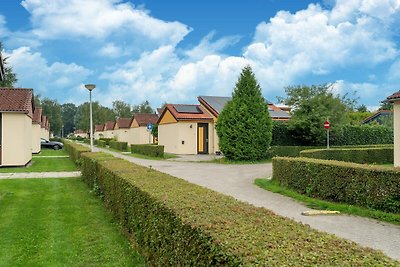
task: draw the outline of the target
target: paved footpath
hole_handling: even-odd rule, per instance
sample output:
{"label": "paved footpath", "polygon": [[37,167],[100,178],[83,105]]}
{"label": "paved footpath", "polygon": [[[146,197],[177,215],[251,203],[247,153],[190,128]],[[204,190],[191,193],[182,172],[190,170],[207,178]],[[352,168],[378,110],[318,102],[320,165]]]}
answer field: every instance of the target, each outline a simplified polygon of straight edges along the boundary
{"label": "paved footpath", "polygon": [[353,241],[363,246],[383,251],[387,255],[395,259],[400,260],[400,226],[390,224],[371,219],[361,217],[346,215],[335,215],[303,216],[300,212],[312,210],[303,205],[287,197],[261,189],[253,183],[255,178],[270,177],[272,173],[272,163],[260,164],[238,165],[203,163],[181,162],[149,160],[136,158],[107,150],[96,148],[97,152],[99,150],[112,154],[117,157],[123,158],[131,162],[141,165],[154,168],[160,171],[208,188],[221,193],[232,196],[237,199],[243,201],[248,202],[258,207],[262,207],[271,210],[277,214],[290,218],[298,222],[309,225],[313,228]]}
{"label": "paved footpath", "polygon": [[62,178],[73,177],[77,177],[81,176],[81,172],[79,171],[74,171],[72,172],[37,172],[17,173],[0,173],[0,179],[14,179],[23,178],[21,179],[30,178]]}

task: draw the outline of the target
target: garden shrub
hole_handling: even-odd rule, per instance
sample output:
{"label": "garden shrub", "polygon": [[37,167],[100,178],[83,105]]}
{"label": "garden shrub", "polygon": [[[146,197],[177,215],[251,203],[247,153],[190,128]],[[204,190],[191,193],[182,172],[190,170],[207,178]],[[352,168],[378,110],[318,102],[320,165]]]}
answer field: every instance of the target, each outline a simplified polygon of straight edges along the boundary
{"label": "garden shrub", "polygon": [[274,157],[278,156],[283,157],[297,157],[299,156],[301,151],[308,149],[313,149],[318,148],[320,147],[310,146],[272,146],[269,150],[269,155],[271,158]]}
{"label": "garden shrub", "polygon": [[352,162],[356,163],[371,164],[386,164],[393,163],[394,153],[393,147],[370,147],[368,148],[339,148],[323,149],[319,149],[305,150],[300,152],[300,157],[317,158],[317,159],[334,160]]}
{"label": "garden shrub", "polygon": [[99,138],[99,140],[105,141],[107,146],[109,146],[111,141],[117,141],[113,138]]}
{"label": "garden shrub", "polygon": [[111,141],[109,143],[109,147],[117,150],[123,151],[127,151],[128,149],[128,144],[127,142]]}
{"label": "garden shrub", "polygon": [[82,153],[91,151],[90,150],[90,148],[67,140],[63,138],[64,148],[69,155],[72,161],[79,165],[79,160]]}
{"label": "garden shrub", "polygon": [[400,213],[400,171],[394,169],[339,161],[334,161],[306,158],[292,158],[278,157],[273,159],[273,179],[279,182],[280,185],[291,188],[298,192],[309,196],[336,202],[341,202],[389,212]]}
{"label": "garden shrub", "polygon": [[393,144],[393,129],[388,127],[377,125],[347,125],[342,128],[336,135],[332,135],[331,144],[334,145],[358,145],[381,144]]}
{"label": "garden shrub", "polygon": [[156,157],[163,157],[164,153],[164,146],[162,145],[142,144],[132,144],[131,147],[131,153],[135,153],[145,155]]}
{"label": "garden shrub", "polygon": [[273,121],[272,126],[272,139],[271,146],[299,146],[303,145],[296,139],[289,129],[289,126],[287,122],[285,122]]}
{"label": "garden shrub", "polygon": [[97,140],[97,146],[102,147],[106,147],[106,141],[102,140]]}
{"label": "garden shrub", "polygon": [[116,159],[103,153],[84,153],[83,157],[82,174],[86,182],[102,197],[105,204],[119,221],[144,255],[149,266],[278,266],[291,265],[303,266],[318,265],[325,266],[376,265],[395,266],[396,263],[380,252],[367,249],[329,234],[319,232],[311,228],[275,214],[265,209],[252,206],[216,192],[157,171],[153,169],[136,165],[121,159]]}

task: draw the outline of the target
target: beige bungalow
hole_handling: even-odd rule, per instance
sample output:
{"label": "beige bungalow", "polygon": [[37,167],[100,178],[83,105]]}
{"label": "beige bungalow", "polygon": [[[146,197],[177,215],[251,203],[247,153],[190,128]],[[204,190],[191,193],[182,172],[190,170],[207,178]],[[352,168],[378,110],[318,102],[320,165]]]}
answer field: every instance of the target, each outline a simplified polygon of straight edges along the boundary
{"label": "beige bungalow", "polygon": [[38,107],[35,107],[33,115],[32,124],[32,153],[36,154],[41,152],[41,126],[42,112],[42,108]]}
{"label": "beige bungalow", "polygon": [[47,137],[46,139],[49,139],[51,137],[50,126],[51,126],[48,117],[47,119],[45,129],[45,133]]}
{"label": "beige bungalow", "polygon": [[95,125],[94,139],[97,139],[104,138],[104,129],[105,125],[103,124],[99,124],[101,125]]}
{"label": "beige bungalow", "polygon": [[47,120],[47,116],[43,115],[42,114],[41,125],[41,138],[48,140],[46,139],[48,139],[46,128],[45,130]]}
{"label": "beige bungalow", "polygon": [[[215,127],[219,114],[222,110],[227,102],[231,100],[231,97],[207,96],[199,96],[198,100],[200,104],[212,117],[213,121],[210,125],[211,130],[210,131],[210,153],[219,153],[219,139]],[[272,103],[268,101],[268,110],[272,120],[275,121],[288,121],[291,117],[289,113],[285,110],[283,110]]]}
{"label": "beige bungalow", "polygon": [[104,138],[114,138],[114,132],[115,122],[113,121],[108,121],[105,123],[104,132]]}
{"label": "beige bungalow", "polygon": [[154,143],[154,138],[150,131],[147,128],[148,123],[153,125],[156,124],[159,118],[160,117],[156,114],[134,114],[133,118],[130,125],[130,130],[128,138],[128,143],[131,144],[150,144]]}
{"label": "beige bungalow", "polygon": [[197,105],[167,104],[165,107],[158,120],[158,145],[164,145],[164,152],[178,154],[208,154],[212,152],[214,147],[213,128],[209,126],[213,124],[213,117],[206,111],[204,107]]}
{"label": "beige bungalow", "polygon": [[30,162],[32,158],[32,120],[34,107],[33,94],[33,89],[15,88],[0,88],[0,152],[0,166],[23,166]]}
{"label": "beige bungalow", "polygon": [[85,138],[89,138],[89,136],[87,132],[80,129],[78,129],[74,131],[74,136],[76,137]]}
{"label": "beige bungalow", "polygon": [[117,141],[124,142],[128,142],[129,144],[129,135],[132,118],[118,118],[115,123],[114,126],[114,137],[115,137]]}

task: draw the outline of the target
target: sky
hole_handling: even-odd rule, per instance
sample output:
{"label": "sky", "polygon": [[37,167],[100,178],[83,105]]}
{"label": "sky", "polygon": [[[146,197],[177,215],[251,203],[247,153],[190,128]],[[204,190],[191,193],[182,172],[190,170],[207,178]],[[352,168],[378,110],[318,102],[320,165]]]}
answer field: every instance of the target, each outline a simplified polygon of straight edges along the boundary
{"label": "sky", "polygon": [[198,1],[164,0],[141,0],[137,1],[113,0],[0,0],[0,40],[5,48],[4,53],[18,78],[17,87],[33,88],[36,94],[54,99],[61,103],[71,102],[78,105],[88,100],[88,93],[83,84],[94,83],[93,99],[106,106],[111,106],[114,100],[122,100],[133,105],[148,100],[154,108],[164,103],[196,103],[198,95],[230,96],[243,66],[251,66],[266,98],[270,101],[277,102],[277,97],[285,95],[285,87],[300,85],[331,84],[335,93],[352,97],[374,110],[387,96],[400,89],[400,0],[326,0],[318,1],[296,0]]}

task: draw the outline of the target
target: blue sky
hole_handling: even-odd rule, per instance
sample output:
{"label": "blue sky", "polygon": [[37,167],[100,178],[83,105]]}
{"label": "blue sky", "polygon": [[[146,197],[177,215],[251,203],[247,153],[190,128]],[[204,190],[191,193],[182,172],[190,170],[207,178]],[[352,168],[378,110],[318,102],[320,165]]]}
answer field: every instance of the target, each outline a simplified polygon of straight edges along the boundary
{"label": "blue sky", "polygon": [[275,103],[277,96],[284,96],[284,88],[289,85],[331,83],[335,92],[342,94],[348,93],[359,98],[359,103],[374,109],[387,96],[400,89],[400,58],[399,54],[400,32],[400,0],[345,0],[303,1],[281,0],[217,1],[177,1],[146,0],[136,1],[104,0],[23,0],[1,0],[0,5],[0,39],[6,47],[4,52],[19,78],[18,86],[32,88],[43,97],[56,98],[60,103],[71,102],[78,104],[87,101],[88,95],[82,85],[86,83],[95,83],[94,99],[109,107],[113,100],[123,100],[133,105],[149,99],[154,108],[164,102],[175,103],[195,103],[197,95],[211,95],[230,96],[241,69],[246,65],[251,65],[262,88],[264,96]]}

